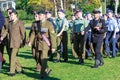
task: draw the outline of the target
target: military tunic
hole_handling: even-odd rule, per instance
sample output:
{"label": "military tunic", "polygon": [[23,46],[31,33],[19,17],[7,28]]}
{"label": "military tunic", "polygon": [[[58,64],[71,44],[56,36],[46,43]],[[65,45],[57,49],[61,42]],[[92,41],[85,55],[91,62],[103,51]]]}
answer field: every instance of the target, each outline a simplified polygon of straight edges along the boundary
{"label": "military tunic", "polygon": [[[34,26],[32,30],[30,38],[30,42],[33,43],[35,36],[37,36],[37,43],[38,41],[37,45],[37,49],[39,52],[39,62],[41,65],[41,75],[45,75],[44,76],[48,73],[49,70],[47,62],[48,57],[48,53],[49,47],[45,41],[44,39],[43,41],[42,35],[41,37],[42,33],[47,37],[51,44],[51,47],[55,49],[55,39],[56,41],[55,37],[56,39],[55,34],[54,27],[53,26],[49,21],[45,20],[44,22],[38,22],[35,24],[36,26]],[[39,24],[41,25],[39,26],[37,26],[38,23]],[[39,29],[40,28],[42,29]]]}
{"label": "military tunic", "polygon": [[24,40],[25,36],[25,30],[24,23],[22,21],[18,20],[14,21],[16,22],[10,22],[9,25],[10,25],[9,30],[9,37],[10,41],[11,55],[10,71],[11,75],[12,74],[16,73],[15,72],[16,69],[18,72],[22,71],[22,69],[21,65],[18,60],[17,56],[19,49],[22,45],[22,41]]}

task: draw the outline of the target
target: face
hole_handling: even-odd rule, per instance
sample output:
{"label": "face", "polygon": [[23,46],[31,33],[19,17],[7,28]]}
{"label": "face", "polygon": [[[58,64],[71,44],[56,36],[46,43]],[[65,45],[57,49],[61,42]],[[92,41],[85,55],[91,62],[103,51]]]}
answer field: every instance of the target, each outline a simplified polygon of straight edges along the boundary
{"label": "face", "polygon": [[39,14],[39,20],[41,20],[41,21],[45,19],[46,15],[45,17],[45,14]]}
{"label": "face", "polygon": [[50,18],[52,15],[53,14],[47,13],[46,16],[48,18]]}
{"label": "face", "polygon": [[77,15],[78,18],[81,18],[82,16],[82,12],[78,12]]}
{"label": "face", "polygon": [[40,15],[36,14],[34,16],[35,21],[39,21],[39,16]]}
{"label": "face", "polygon": [[65,14],[61,12],[58,12],[58,17],[62,19],[63,18],[65,17]]}
{"label": "face", "polygon": [[86,16],[88,20],[91,19],[92,15],[91,14],[87,14],[87,16]]}
{"label": "face", "polygon": [[15,20],[17,18],[17,14],[13,13],[11,13],[10,18],[11,16],[11,20]]}
{"label": "face", "polygon": [[100,13],[94,13],[94,18],[99,18],[100,17]]}
{"label": "face", "polygon": [[107,20],[107,15],[105,15],[103,16],[104,20]]}
{"label": "face", "polygon": [[72,20],[75,20],[75,16],[72,16]]}
{"label": "face", "polygon": [[10,8],[7,12],[8,16],[10,16],[12,11]]}
{"label": "face", "polygon": [[110,19],[113,15],[113,13],[109,12],[108,15],[108,16]]}

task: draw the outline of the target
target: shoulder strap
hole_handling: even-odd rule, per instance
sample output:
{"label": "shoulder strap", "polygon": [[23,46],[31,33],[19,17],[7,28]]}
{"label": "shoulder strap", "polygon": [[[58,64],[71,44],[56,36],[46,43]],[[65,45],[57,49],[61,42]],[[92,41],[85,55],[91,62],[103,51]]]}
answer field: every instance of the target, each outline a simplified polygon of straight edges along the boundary
{"label": "shoulder strap", "polygon": [[37,27],[39,32],[41,33],[41,30],[40,21],[37,21]]}

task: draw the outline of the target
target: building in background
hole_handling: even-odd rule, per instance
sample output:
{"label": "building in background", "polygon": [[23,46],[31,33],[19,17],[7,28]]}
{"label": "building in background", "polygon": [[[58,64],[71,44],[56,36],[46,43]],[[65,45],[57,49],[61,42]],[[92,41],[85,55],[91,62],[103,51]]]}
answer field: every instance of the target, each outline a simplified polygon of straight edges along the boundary
{"label": "building in background", "polygon": [[15,9],[16,7],[16,5],[15,0],[0,0],[0,9],[4,11],[5,10],[6,10],[11,7]]}

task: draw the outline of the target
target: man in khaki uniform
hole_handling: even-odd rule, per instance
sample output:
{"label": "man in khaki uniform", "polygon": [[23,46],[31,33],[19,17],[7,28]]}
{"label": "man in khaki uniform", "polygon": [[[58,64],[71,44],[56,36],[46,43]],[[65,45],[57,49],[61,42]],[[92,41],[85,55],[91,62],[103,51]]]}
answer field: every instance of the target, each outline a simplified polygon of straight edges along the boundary
{"label": "man in khaki uniform", "polygon": [[[11,20],[13,20],[9,23],[10,27],[9,25],[9,30],[8,30],[10,42],[11,54],[10,68],[10,72],[9,76],[11,76],[11,77],[15,75],[15,69],[18,73],[22,73],[22,69],[21,65],[18,60],[17,56],[19,49],[22,45],[24,43],[22,43],[25,37],[25,28],[23,22],[19,20],[17,16],[17,12],[15,11],[14,10],[11,14]],[[2,35],[1,40],[2,40],[7,36],[3,34],[3,37]]]}
{"label": "man in khaki uniform", "polygon": [[[33,57],[35,59],[36,63],[36,71],[40,72],[41,70],[41,66],[39,62],[38,61],[39,57],[39,53],[37,49],[37,35],[34,39],[32,46],[32,50],[31,48]],[[41,22],[39,20],[39,16],[36,12],[34,15],[34,18],[35,20],[32,24],[31,29],[29,33],[29,36],[27,42],[29,42],[29,39],[31,35],[31,33],[34,27],[37,26],[36,23],[37,22]]]}
{"label": "man in khaki uniform", "polygon": [[33,41],[36,35],[37,37],[38,42],[37,40],[38,44],[37,42],[37,48],[39,52],[39,62],[41,65],[41,77],[40,78],[42,79],[49,75],[49,74],[51,71],[52,70],[48,68],[47,60],[48,58],[48,52],[50,44],[49,44],[50,42],[52,46],[51,47],[53,53],[55,50],[55,33],[53,25],[48,21],[46,19],[45,11],[41,11],[37,14],[39,14],[40,22],[38,22],[37,21],[36,26],[34,26],[33,30],[32,30],[30,38],[30,42],[28,44],[29,47]]}

